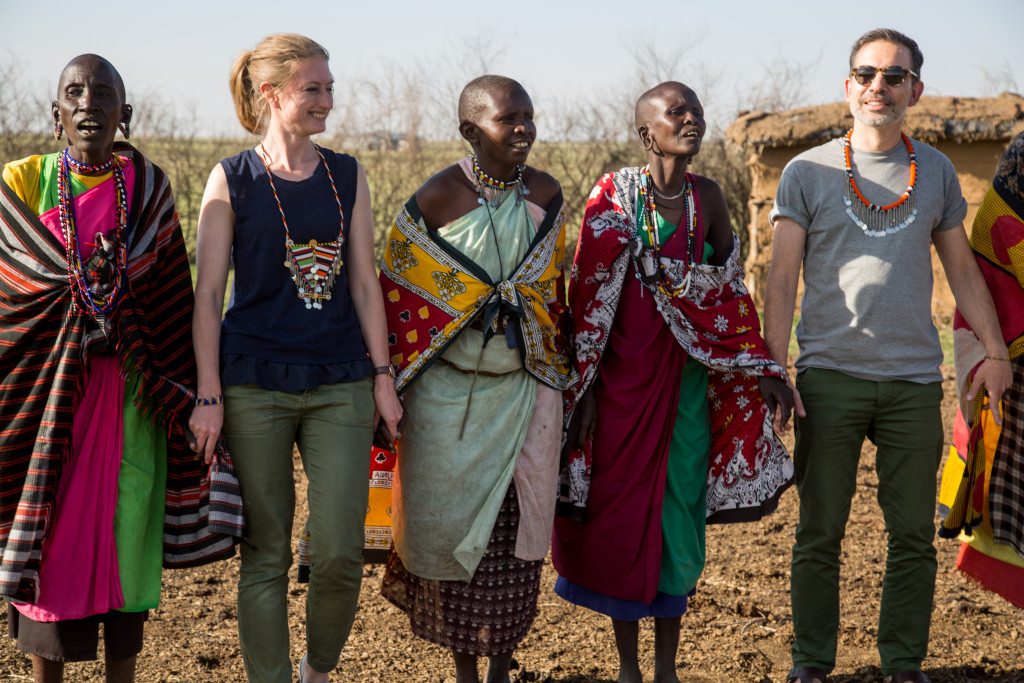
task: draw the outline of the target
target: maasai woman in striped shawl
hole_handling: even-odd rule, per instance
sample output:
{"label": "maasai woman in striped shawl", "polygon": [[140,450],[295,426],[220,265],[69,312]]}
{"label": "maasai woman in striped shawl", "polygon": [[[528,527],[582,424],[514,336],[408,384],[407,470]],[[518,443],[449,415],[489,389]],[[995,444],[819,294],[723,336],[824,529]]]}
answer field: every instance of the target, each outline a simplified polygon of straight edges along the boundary
{"label": "maasai woman in striped shawl", "polygon": [[132,114],[119,73],[103,57],[82,54],[64,68],[52,108],[55,138],[67,133],[68,145],[64,152],[30,157],[5,165],[0,186],[0,522],[0,593],[9,598],[9,629],[21,649],[31,654],[36,681],[60,681],[65,661],[96,659],[98,623],[103,623],[108,680],[132,681],[147,611],[158,606],[162,561],[168,566],[190,565],[234,554],[232,538],[211,533],[209,500],[201,500],[200,465],[187,450],[184,427],[195,371],[190,335],[192,291],[185,246],[165,175],[129,145],[113,145],[119,125],[127,138]]}
{"label": "maasai woman in striped shawl", "polygon": [[525,164],[536,134],[531,99],[519,83],[501,76],[481,76],[468,84],[459,99],[460,134],[472,145],[473,154],[427,179],[398,217],[391,233],[381,272],[393,362],[399,365],[397,384],[404,392],[408,423],[400,443],[394,498],[394,545],[383,583],[384,596],[408,613],[414,634],[452,650],[459,683],[478,681],[477,657],[490,657],[487,681],[508,681],[510,657],[534,621],[542,560],[548,548],[554,510],[561,417],[561,391],[572,378],[559,318],[564,320],[564,237],[561,187],[552,177]]}
{"label": "maasai woman in striped shawl", "polygon": [[939,510],[946,515],[938,534],[963,540],[956,566],[968,576],[1020,608],[1024,608],[1024,133],[1012,140],[999,165],[996,176],[973,222],[970,243],[993,299],[1009,357],[1001,360],[1012,365],[1013,382],[993,411],[985,410],[986,395],[971,387],[975,370],[986,357],[986,350],[960,312],[954,317],[954,356],[961,403],[954,425],[953,443],[943,476]]}

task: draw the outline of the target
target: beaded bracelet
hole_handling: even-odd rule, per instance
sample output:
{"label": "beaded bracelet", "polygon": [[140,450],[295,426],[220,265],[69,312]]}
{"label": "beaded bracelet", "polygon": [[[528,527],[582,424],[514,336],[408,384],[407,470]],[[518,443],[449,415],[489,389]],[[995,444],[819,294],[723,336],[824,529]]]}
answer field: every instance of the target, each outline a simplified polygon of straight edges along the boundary
{"label": "beaded bracelet", "polygon": [[196,397],[195,402],[195,406],[207,406],[223,404],[224,398],[222,394],[217,396],[209,397]]}
{"label": "beaded bracelet", "polygon": [[985,359],[989,360],[1000,361],[1004,361],[1009,362],[1011,359],[1008,357],[1002,357],[986,355]]}

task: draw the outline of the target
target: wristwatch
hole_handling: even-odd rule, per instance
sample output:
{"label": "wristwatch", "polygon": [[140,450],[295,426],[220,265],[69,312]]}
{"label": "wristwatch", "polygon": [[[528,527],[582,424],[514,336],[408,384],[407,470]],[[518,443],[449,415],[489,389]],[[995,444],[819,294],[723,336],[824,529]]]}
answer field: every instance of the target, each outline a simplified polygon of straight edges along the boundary
{"label": "wristwatch", "polygon": [[387,374],[394,378],[396,377],[396,372],[394,364],[388,364],[386,365],[378,366],[374,367],[373,372],[374,376]]}

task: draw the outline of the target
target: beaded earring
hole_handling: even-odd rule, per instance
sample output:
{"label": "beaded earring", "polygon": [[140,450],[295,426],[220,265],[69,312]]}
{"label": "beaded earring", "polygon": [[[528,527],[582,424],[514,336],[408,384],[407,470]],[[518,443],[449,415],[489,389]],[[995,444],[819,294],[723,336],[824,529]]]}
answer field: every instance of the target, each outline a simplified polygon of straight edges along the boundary
{"label": "beaded earring", "polygon": [[126,122],[119,123],[119,128],[123,135],[124,139],[129,139],[130,135],[130,122]]}
{"label": "beaded earring", "polygon": [[63,125],[59,121],[55,121],[53,129],[53,135],[55,140],[60,140],[63,134]]}

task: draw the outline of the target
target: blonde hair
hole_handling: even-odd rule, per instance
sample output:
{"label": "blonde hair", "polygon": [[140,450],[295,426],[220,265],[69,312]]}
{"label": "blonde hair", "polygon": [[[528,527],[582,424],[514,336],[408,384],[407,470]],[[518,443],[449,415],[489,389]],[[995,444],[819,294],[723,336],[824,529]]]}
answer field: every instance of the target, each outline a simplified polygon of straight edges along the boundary
{"label": "blonde hair", "polygon": [[244,128],[251,133],[260,134],[266,127],[268,115],[267,100],[259,89],[260,83],[269,83],[276,92],[290,81],[298,67],[300,61],[317,58],[328,60],[329,55],[326,49],[308,37],[298,34],[282,33],[268,35],[259,42],[254,49],[245,51],[237,59],[230,74],[230,87],[238,118]]}

